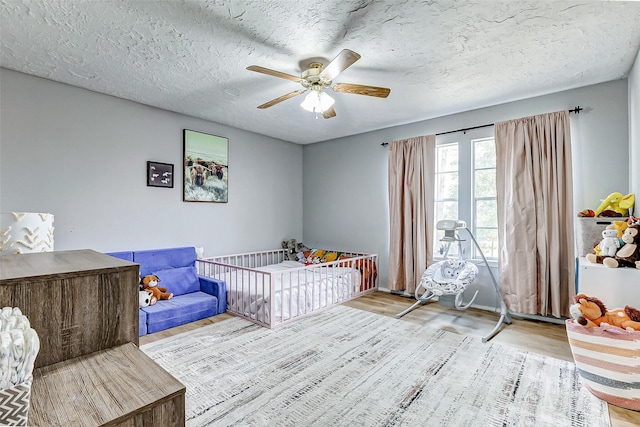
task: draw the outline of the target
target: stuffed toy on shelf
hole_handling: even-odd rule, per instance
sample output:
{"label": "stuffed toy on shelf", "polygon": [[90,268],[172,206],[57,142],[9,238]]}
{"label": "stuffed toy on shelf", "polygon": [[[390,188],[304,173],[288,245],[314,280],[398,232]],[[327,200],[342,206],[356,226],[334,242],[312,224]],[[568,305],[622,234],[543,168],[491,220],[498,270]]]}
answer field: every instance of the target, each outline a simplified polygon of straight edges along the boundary
{"label": "stuffed toy on shelf", "polygon": [[598,245],[600,250],[600,255],[603,256],[613,257],[621,246],[620,241],[618,237],[618,231],[615,229],[607,227],[605,230],[602,231],[602,236],[603,238]]}
{"label": "stuffed toy on shelf", "polygon": [[618,234],[617,235],[618,238],[622,238],[624,232],[632,222],[621,220],[617,221],[613,221],[613,223],[608,226],[607,227],[607,228],[611,228],[616,230]]}
{"label": "stuffed toy on shelf", "polygon": [[629,215],[629,210],[633,208],[635,200],[634,194],[631,193],[626,195],[618,192],[613,192],[606,197],[594,213],[596,217],[606,216],[607,217],[625,217]]}
{"label": "stuffed toy on shelf", "polygon": [[602,264],[609,268],[626,267],[640,269],[640,223],[634,223],[625,229],[622,236],[623,245],[617,250],[613,256],[597,255],[592,253],[585,256],[588,262]]}

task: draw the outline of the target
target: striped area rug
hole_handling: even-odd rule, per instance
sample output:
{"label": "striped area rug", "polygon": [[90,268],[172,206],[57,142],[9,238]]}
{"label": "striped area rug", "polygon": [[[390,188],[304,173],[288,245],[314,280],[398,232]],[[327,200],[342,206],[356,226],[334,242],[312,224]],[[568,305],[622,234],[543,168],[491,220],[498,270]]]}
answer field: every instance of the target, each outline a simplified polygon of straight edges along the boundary
{"label": "striped area rug", "polygon": [[342,306],[338,306],[273,330],[260,327],[239,318],[234,318],[145,345],[140,348],[187,386],[186,412],[187,426],[502,426],[610,426],[607,406],[584,388],[572,363],[491,343],[481,343],[480,338],[464,336]]}

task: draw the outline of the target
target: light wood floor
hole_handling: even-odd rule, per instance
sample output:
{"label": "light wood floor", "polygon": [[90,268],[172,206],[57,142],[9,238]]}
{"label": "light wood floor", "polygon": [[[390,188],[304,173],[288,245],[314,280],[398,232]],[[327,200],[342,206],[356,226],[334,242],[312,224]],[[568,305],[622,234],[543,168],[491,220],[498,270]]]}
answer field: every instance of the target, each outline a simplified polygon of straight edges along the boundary
{"label": "light wood floor", "polygon": [[[569,361],[573,360],[564,325],[551,324],[547,322],[518,319],[514,319],[511,325],[503,325],[501,331],[490,341]],[[456,333],[481,337],[489,333],[494,327],[499,318],[499,314],[473,309],[458,311],[453,308],[442,307],[436,302],[418,308],[403,317],[403,320],[420,324],[426,324]],[[383,292],[376,292],[345,303],[346,306],[392,317],[412,304],[412,299]],[[225,313],[175,328],[140,337],[140,345],[190,330],[229,319],[231,315]],[[612,427],[625,427],[640,426],[640,412],[626,410],[609,404]]]}

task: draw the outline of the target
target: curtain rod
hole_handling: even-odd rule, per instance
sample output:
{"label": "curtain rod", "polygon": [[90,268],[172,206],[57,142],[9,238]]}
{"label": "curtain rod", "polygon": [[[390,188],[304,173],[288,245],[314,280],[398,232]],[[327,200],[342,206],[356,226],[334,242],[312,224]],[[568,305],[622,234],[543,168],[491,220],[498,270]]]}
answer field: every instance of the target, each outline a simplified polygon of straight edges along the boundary
{"label": "curtain rod", "polygon": [[[438,133],[437,132],[436,136],[471,130],[476,129],[492,126],[494,126],[493,122],[492,124],[488,124],[471,127],[465,128],[449,131]],[[577,106],[572,109],[569,109],[568,112],[578,114],[584,109],[579,106]],[[380,145],[384,147],[389,146],[389,142],[385,142]]]}

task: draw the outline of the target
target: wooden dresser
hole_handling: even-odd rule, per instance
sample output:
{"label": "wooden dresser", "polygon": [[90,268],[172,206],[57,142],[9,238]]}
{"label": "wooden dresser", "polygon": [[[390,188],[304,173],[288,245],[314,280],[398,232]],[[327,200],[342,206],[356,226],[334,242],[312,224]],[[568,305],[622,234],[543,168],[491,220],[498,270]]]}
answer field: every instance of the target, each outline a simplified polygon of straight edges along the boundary
{"label": "wooden dresser", "polygon": [[185,387],[138,349],[138,265],[89,250],[79,250],[0,256],[0,306],[19,307],[28,318],[41,339],[41,348],[36,360],[29,415],[29,425],[50,426],[89,426],[93,425],[144,426],[183,426],[185,422]]}

